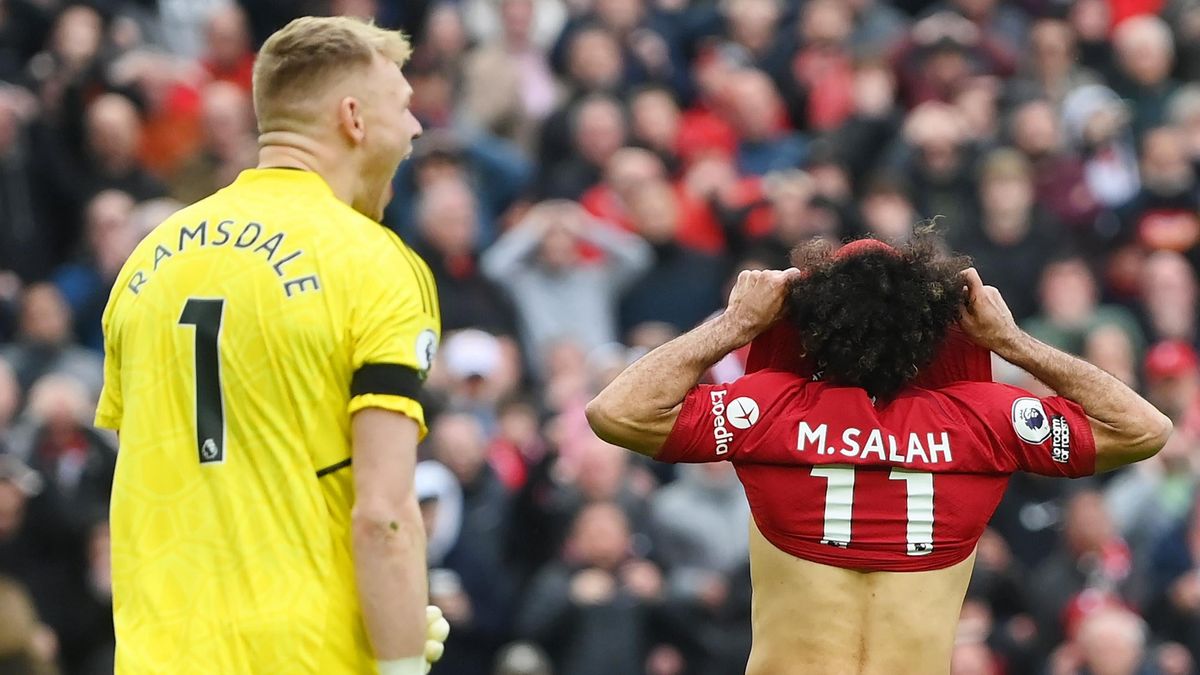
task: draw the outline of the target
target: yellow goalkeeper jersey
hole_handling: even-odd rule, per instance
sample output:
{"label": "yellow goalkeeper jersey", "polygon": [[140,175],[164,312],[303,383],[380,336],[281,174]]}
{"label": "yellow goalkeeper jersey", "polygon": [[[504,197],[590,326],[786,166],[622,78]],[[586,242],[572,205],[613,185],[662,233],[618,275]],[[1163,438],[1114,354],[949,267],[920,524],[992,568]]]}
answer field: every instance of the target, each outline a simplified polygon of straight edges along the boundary
{"label": "yellow goalkeeper jersey", "polygon": [[417,395],[440,339],[440,318],[435,286],[427,266],[392,232],[340,202],[318,174],[292,169],[254,169],[243,172],[229,187],[171,216],[143,240],[122,269],[104,313],[105,381],[95,424],[120,431],[120,446],[111,505],[112,564],[118,673],[223,674],[374,673],[374,660],[361,618],[351,554],[350,513],[353,502],[350,417],[358,408],[379,407],[409,415],[426,431]]}

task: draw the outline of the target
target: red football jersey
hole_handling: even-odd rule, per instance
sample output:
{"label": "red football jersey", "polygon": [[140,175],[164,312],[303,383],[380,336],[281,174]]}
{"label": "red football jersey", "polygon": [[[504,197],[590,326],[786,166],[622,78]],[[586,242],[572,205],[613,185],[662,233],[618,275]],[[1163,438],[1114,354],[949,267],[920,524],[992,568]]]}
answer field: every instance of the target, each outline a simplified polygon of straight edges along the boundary
{"label": "red football jersey", "polygon": [[862,388],[834,386],[784,370],[761,369],[728,384],[696,386],[685,399],[678,420],[657,458],[667,462],[732,461],[743,484],[756,523],[763,535],[779,549],[806,560],[855,570],[918,571],[945,568],[968,558],[1003,494],[1010,474],[1022,470],[1048,476],[1079,477],[1095,472],[1095,442],[1081,406],[1060,397],[1037,398],[1021,388],[993,382],[960,381],[933,388],[910,387],[889,403],[877,407]]}

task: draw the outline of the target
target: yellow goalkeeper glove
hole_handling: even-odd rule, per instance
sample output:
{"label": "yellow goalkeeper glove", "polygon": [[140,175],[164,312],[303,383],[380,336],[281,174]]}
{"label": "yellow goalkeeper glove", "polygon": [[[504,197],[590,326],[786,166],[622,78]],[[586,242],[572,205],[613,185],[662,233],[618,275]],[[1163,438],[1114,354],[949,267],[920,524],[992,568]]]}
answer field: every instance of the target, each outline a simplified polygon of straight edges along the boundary
{"label": "yellow goalkeeper glove", "polygon": [[429,605],[426,609],[427,630],[424,655],[426,662],[426,673],[428,673],[433,664],[440,660],[444,652],[444,643],[450,632],[450,625],[443,615],[441,610],[437,606]]}

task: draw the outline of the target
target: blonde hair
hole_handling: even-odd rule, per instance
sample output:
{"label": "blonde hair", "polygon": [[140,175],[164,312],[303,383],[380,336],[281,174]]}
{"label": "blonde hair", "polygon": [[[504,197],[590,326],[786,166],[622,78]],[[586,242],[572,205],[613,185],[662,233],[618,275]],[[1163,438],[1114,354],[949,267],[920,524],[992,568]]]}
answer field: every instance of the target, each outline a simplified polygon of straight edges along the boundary
{"label": "blonde hair", "polygon": [[302,17],[292,21],[269,37],[258,53],[253,72],[253,102],[260,132],[277,129],[281,122],[294,121],[307,122],[314,116],[309,103],[315,98],[314,94],[354,69],[369,67],[377,53],[401,66],[409,59],[412,49],[410,42],[402,33],[382,28],[357,18],[338,16],[334,17]]}

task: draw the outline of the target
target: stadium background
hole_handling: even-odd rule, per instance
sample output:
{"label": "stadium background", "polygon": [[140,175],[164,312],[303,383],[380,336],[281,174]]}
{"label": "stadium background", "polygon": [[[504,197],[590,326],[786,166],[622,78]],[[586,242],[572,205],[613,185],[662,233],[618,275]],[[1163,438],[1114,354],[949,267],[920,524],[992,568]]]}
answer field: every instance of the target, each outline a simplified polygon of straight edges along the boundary
{"label": "stadium background", "polygon": [[[729,674],[741,672],[749,642],[746,504],[728,465],[673,469],[637,459],[592,437],[581,412],[591,394],[630,360],[716,311],[739,268],[785,265],[789,248],[813,237],[906,239],[916,223],[935,216],[950,245],[973,256],[984,279],[1000,288],[1023,326],[1042,339],[1089,359],[1146,394],[1175,420],[1176,434],[1158,458],[1098,479],[1069,482],[1018,475],[984,537],[959,630],[954,673],[1183,674],[1200,664],[1200,523],[1195,518],[1200,457],[1197,270],[1200,244],[1200,0],[693,0],[245,0],[240,6],[224,0],[0,0],[0,512],[0,664],[26,651],[69,674],[111,672],[112,636],[106,517],[116,443],[89,425],[101,379],[100,313],[115,272],[141,235],[181,204],[207,195],[256,161],[249,81],[255,47],[273,30],[301,13],[370,15],[415,37],[413,109],[427,131],[398,175],[386,221],[427,258],[439,283],[446,335],[427,389],[434,419],[416,481],[430,525],[431,592],[455,628],[437,674]],[[713,369],[714,380],[735,379],[742,367],[736,354]],[[1042,391],[1029,377],[998,362],[998,378]],[[822,630],[799,619],[795,630]]]}

